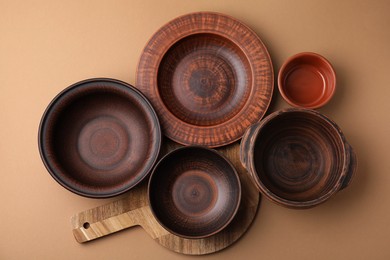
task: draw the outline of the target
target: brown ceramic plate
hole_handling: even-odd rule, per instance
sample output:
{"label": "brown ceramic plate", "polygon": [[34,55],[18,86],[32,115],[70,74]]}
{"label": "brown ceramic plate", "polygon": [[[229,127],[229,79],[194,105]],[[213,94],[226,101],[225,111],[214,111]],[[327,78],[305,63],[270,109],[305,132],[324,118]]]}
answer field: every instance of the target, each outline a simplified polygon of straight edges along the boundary
{"label": "brown ceramic plate", "polygon": [[176,18],[164,26],[154,34],[145,47],[139,61],[136,79],[136,85],[150,100],[159,116],[164,134],[172,140],[185,145],[199,145],[213,147],[229,144],[241,138],[247,127],[261,119],[269,106],[273,90],[273,70],[271,60],[266,48],[257,35],[245,25],[233,18],[222,14],[206,12],[199,12],[186,15]]}
{"label": "brown ceramic plate", "polygon": [[154,215],[161,225],[173,234],[187,238],[202,238],[210,236],[220,231],[229,224],[234,217],[239,207],[241,199],[241,185],[237,172],[230,162],[217,152],[213,150],[201,147],[193,146],[180,148],[168,154],[157,164],[150,178],[148,190],[150,206]]}
{"label": "brown ceramic plate", "polygon": [[147,99],[137,90],[129,84],[114,79],[89,79],[75,84],[61,92],[49,105],[42,118],[39,130],[39,146],[41,157],[47,169],[54,179],[63,186],[71,191],[84,196],[97,198],[114,196],[129,190],[143,179],[149,173],[155,162],[159,153],[161,141],[161,133],[157,116]]}

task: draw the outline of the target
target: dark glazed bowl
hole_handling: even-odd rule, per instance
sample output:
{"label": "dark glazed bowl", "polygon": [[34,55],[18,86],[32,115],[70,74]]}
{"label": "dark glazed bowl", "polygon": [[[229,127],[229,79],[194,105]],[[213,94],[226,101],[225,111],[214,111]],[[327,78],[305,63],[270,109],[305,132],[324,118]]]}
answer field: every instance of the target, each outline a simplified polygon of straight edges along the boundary
{"label": "dark glazed bowl", "polygon": [[189,146],[172,151],[160,160],[150,177],[148,190],[150,206],[154,215],[159,223],[166,229],[175,235],[191,239],[208,237],[220,231],[228,225],[234,217],[238,209],[241,198],[241,186],[238,174],[230,162],[217,152],[210,149],[194,146]]}
{"label": "dark glazed bowl", "polygon": [[186,145],[200,145],[210,147],[216,147],[229,144],[241,138],[247,127],[261,119],[269,106],[273,90],[273,70],[271,60],[266,48],[257,35],[245,25],[233,18],[222,14],[206,12],[201,12],[181,16],[171,21],[156,32],[146,45],[140,58],[137,71],[136,85],[150,100],[159,116],[164,134],[176,142]]}
{"label": "dark glazed bowl", "polygon": [[341,189],[348,185],[356,169],[357,162],[355,153],[336,124],[325,116],[313,110],[295,109],[288,109],[273,113],[257,124],[248,129],[242,140],[240,151],[241,161],[248,170],[254,183],[263,194],[276,203],[293,208],[309,208],[324,202]]}
{"label": "dark glazed bowl", "polygon": [[279,90],[283,98],[291,105],[296,107],[309,108],[313,109],[321,107],[327,103],[333,97],[336,86],[336,74],[330,62],[320,55],[315,53],[307,52],[303,52],[295,55],[291,57],[284,63],[279,71],[278,78],[278,82]]}
{"label": "dark glazed bowl", "polygon": [[159,153],[161,141],[161,133],[158,119],[151,105],[141,93],[129,84],[114,79],[89,79],[75,84],[67,88],[54,98],[43,115],[39,129],[39,148],[42,159],[48,171],[55,180],[64,187],[77,194],[88,197],[97,198],[111,197],[122,193],[130,189],[142,180],[151,170]]}

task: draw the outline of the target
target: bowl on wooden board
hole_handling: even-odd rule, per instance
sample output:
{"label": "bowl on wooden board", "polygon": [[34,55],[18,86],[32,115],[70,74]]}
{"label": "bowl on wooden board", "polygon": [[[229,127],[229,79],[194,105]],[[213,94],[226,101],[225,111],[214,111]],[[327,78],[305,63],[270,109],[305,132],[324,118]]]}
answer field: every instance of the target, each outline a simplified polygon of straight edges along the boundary
{"label": "bowl on wooden board", "polygon": [[74,84],[67,88],[57,95],[49,105],[43,115],[39,128],[39,149],[42,161],[53,178],[64,187],[77,194],[88,197],[97,198],[111,197],[122,193],[132,188],[148,175],[157,159],[161,144],[161,131],[157,116],[148,100],[136,89],[130,85],[121,81],[112,79],[97,78],[85,80]]}
{"label": "bowl on wooden board", "polygon": [[241,138],[247,127],[261,119],[269,106],[273,91],[273,73],[272,62],[265,46],[256,34],[245,25],[232,17],[217,13],[209,12],[200,12],[181,16],[169,22],[154,34],[144,48],[138,64],[136,78],[136,87],[140,89],[152,103],[160,119],[163,132],[166,136],[176,142],[186,145],[198,145],[210,147],[216,147],[229,144]]}
{"label": "bowl on wooden board", "polygon": [[278,78],[278,85],[280,93],[287,103],[295,107],[313,109],[321,107],[328,103],[335,93],[336,85],[336,74],[330,62],[322,56],[316,53],[308,52],[303,52],[295,55],[286,60],[279,71]]}
{"label": "bowl on wooden board", "polygon": [[198,146],[186,146],[188,147],[179,148],[169,153],[160,160],[153,171],[149,180],[148,190],[149,202],[152,211],[157,221],[166,229],[173,234],[182,237],[192,239],[209,237],[224,229],[233,219],[239,207],[241,199],[241,185],[237,172],[231,163],[217,151]]}
{"label": "bowl on wooden board", "polygon": [[356,155],[338,126],[326,116],[316,111],[296,108],[278,111],[271,114],[260,122],[250,127],[243,137],[240,148],[240,158],[242,163],[247,169],[254,183],[260,192],[272,201],[284,206],[292,208],[310,208],[324,202],[337,192],[349,185],[357,166]]}

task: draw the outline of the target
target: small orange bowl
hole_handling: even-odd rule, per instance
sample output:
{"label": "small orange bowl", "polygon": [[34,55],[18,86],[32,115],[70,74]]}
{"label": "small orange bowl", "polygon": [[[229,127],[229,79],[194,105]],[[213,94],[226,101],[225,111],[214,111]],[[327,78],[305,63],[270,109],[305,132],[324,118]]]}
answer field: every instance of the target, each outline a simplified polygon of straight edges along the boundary
{"label": "small orange bowl", "polygon": [[330,62],[320,55],[315,53],[308,52],[304,52],[295,55],[286,60],[279,71],[278,78],[278,85],[280,93],[287,103],[295,107],[308,108],[313,109],[321,107],[327,103],[333,97],[336,86],[336,74]]}

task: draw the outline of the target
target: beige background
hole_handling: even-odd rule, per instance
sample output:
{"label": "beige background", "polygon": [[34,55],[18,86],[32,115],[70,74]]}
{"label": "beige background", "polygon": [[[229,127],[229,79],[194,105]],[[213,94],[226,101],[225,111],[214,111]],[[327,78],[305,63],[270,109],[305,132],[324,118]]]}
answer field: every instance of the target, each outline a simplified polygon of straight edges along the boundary
{"label": "beige background", "polygon": [[[286,58],[300,51],[313,51],[322,54],[332,62],[338,75],[338,88],[333,100],[320,110],[338,123],[357,152],[359,163],[357,175],[352,185],[321,206],[308,210],[300,211],[283,208],[264,199],[252,227],[236,244],[221,252],[204,257],[204,259],[320,259],[390,259],[390,160],[388,151],[390,131],[389,110],[390,85],[389,76],[390,46],[390,1],[340,1],[184,0],[128,0],[60,1],[46,0],[36,1],[0,0],[0,158],[1,162],[0,185],[1,208],[0,213],[0,259],[174,259],[189,258],[170,251],[157,244],[140,228],[133,228],[87,244],[77,244],[72,235],[69,219],[73,214],[116,199],[99,200],[80,197],[60,187],[48,174],[40,159],[37,146],[37,131],[41,115],[52,98],[65,87],[80,80],[93,77],[112,77],[134,84],[137,61],[144,46],[152,34],[161,26],[177,16],[191,12],[204,10],[217,11],[231,15],[250,26],[261,38],[270,51],[276,73]],[[276,95],[270,111],[287,106],[275,89]]]}

